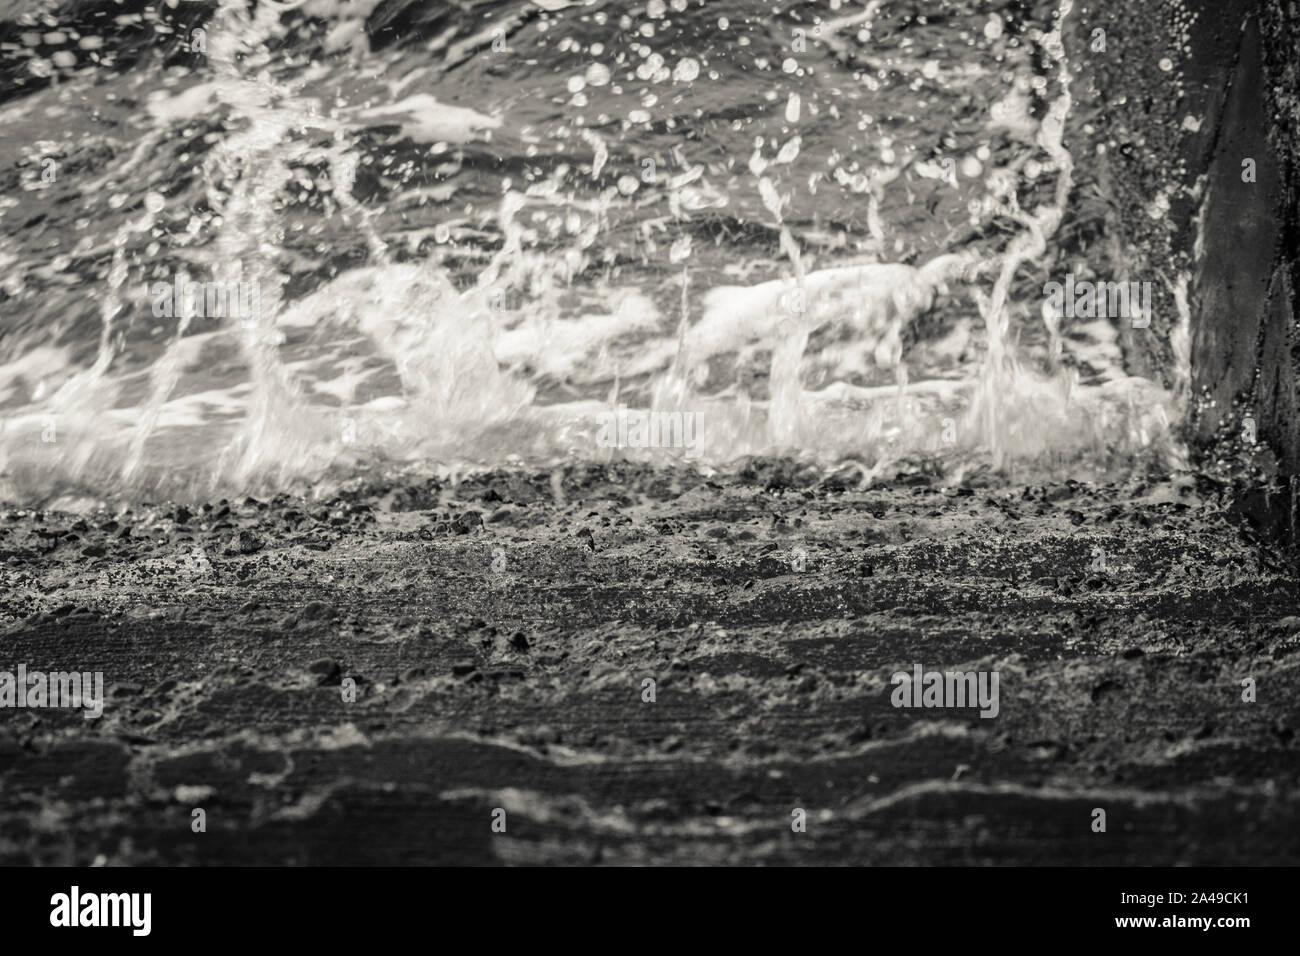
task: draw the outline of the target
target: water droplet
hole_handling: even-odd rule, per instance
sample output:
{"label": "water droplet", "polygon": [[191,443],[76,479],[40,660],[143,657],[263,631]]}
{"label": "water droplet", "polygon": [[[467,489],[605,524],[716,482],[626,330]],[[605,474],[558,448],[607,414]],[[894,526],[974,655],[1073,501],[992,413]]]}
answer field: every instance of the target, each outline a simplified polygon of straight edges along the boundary
{"label": "water droplet", "polygon": [[794,161],[797,157],[800,151],[801,141],[800,137],[796,136],[781,147],[776,159],[776,163],[787,164]]}

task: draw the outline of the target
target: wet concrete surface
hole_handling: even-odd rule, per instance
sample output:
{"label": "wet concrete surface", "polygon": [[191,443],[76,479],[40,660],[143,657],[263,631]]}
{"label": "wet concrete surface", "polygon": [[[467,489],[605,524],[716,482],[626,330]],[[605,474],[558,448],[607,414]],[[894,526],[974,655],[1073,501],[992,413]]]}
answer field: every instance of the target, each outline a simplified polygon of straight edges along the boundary
{"label": "wet concrete surface", "polygon": [[[442,487],[435,481],[359,486],[329,503],[286,498],[84,516],[11,512],[0,519],[3,669],[103,671],[107,690],[102,719],[65,709],[5,709],[0,727],[0,860],[6,863],[327,864],[415,863],[1294,864],[1300,860],[1300,604],[1295,571],[1230,514],[1213,481],[946,488],[922,475],[864,491],[816,478],[788,462],[758,460],[728,480],[621,465],[572,468],[556,476],[503,471]],[[998,672],[999,714],[983,719],[974,708],[895,708],[891,674],[923,669]],[[1106,810],[1106,832],[1093,832],[1096,809]]]}

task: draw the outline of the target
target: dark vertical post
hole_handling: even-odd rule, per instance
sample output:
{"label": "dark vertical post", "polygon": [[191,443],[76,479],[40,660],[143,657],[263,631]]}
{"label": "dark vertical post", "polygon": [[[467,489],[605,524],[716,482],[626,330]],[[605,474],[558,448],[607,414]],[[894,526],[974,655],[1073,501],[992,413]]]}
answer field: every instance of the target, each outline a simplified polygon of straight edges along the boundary
{"label": "dark vertical post", "polygon": [[1205,84],[1206,121],[1194,144],[1190,172],[1204,174],[1192,292],[1192,405],[1188,435],[1202,465],[1239,455],[1253,437],[1270,450],[1272,459],[1258,468],[1256,487],[1239,490],[1237,509],[1267,533],[1296,543],[1296,495],[1300,488],[1300,420],[1297,387],[1300,358],[1296,291],[1300,273],[1300,233],[1297,148],[1300,125],[1300,10],[1295,0],[1263,0],[1243,5],[1206,0],[1194,31],[1189,80]]}

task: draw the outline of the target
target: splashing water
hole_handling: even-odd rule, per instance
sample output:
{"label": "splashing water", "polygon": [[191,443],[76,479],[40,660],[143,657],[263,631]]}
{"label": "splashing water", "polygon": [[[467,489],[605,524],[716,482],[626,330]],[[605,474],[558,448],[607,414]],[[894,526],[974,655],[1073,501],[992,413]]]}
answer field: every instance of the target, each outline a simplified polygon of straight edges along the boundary
{"label": "splashing water", "polygon": [[[937,23],[875,2],[846,16],[780,22],[745,3],[674,3],[648,9],[483,2],[474,17],[421,4],[388,4],[389,30],[367,20],[380,5],[310,1],[295,8],[225,0],[165,66],[78,63],[50,85],[11,100],[0,119],[32,133],[24,164],[53,155],[65,170],[0,206],[0,260],[8,274],[0,307],[16,318],[0,352],[0,498],[27,502],[73,495],[191,495],[318,486],[373,468],[477,466],[630,456],[724,468],[748,454],[794,454],[826,468],[852,467],[866,480],[928,460],[957,474],[980,465],[1025,474],[1098,476],[1153,461],[1177,467],[1182,455],[1172,430],[1187,398],[1186,277],[1165,277],[1178,303],[1171,388],[1126,374],[1114,317],[1072,321],[1044,306],[1042,288],[1067,259],[1102,277],[1110,265],[1079,245],[1072,208],[1078,148],[1094,145],[1072,114],[1068,0],[1045,23],[953,2]],[[16,228],[30,202],[50,211],[59,202],[39,237]],[[70,133],[62,143],[40,138],[42,111],[63,115]],[[75,122],[85,110],[113,115],[114,135]],[[635,421],[651,411],[675,429],[644,432]],[[230,304],[251,288],[254,308],[236,316]],[[144,112],[126,110],[151,85]],[[106,162],[96,181],[77,169]]]}

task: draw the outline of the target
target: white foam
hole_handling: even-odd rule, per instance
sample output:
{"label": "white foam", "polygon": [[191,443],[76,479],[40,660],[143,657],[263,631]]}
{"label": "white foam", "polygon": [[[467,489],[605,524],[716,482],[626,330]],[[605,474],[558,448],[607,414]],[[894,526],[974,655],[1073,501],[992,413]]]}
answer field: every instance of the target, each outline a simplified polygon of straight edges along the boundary
{"label": "white foam", "polygon": [[[70,354],[66,347],[40,346],[0,366],[0,404],[15,399],[25,403],[39,400],[38,391],[44,382],[45,391],[49,392],[61,379],[69,374]],[[26,394],[17,392],[21,384]]]}
{"label": "white foam", "polygon": [[368,122],[369,126],[398,125],[404,135],[418,143],[431,143],[441,142],[463,144],[482,138],[486,132],[502,127],[501,120],[480,113],[472,109],[441,103],[431,94],[417,93],[397,102],[360,111],[357,115]]}
{"label": "white foam", "polygon": [[[498,361],[509,367],[528,366],[540,373],[558,376],[573,375],[598,355],[600,350],[631,334],[659,329],[662,319],[653,303],[639,292],[626,296],[614,313],[584,315],[572,318],[555,318],[526,321],[518,327],[502,332],[496,340],[494,351]],[[602,377],[609,370],[601,368]]]}
{"label": "white foam", "polygon": [[214,82],[196,84],[178,93],[169,95],[165,90],[157,90],[150,94],[146,101],[146,111],[158,122],[164,124],[180,121],[187,121],[207,113],[214,107],[218,91],[218,84]]}

